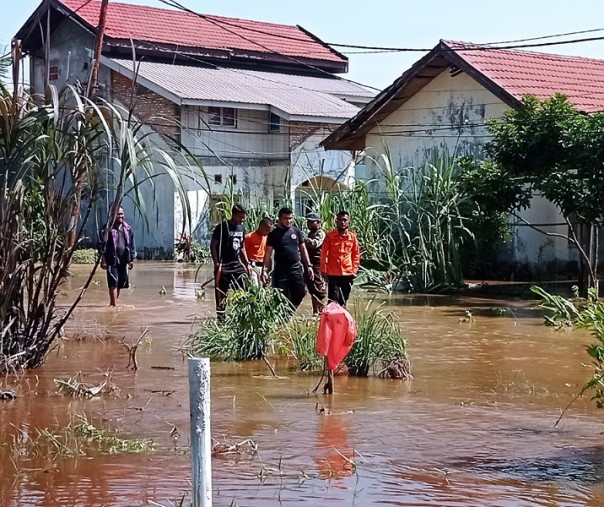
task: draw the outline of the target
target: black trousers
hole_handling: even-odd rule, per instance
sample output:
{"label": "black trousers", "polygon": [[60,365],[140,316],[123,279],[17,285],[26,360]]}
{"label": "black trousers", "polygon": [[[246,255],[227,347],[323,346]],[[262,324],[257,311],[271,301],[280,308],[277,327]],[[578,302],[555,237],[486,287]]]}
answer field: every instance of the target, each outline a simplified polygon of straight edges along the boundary
{"label": "black trousers", "polygon": [[277,268],[273,274],[273,286],[281,290],[294,308],[297,308],[301,303],[306,293],[305,282],[302,265],[298,267],[294,267],[291,269],[280,271]]}
{"label": "black trousers", "polygon": [[342,306],[346,306],[352,288],[354,277],[353,275],[345,276],[337,276],[327,275],[328,287],[328,303],[334,301]]}

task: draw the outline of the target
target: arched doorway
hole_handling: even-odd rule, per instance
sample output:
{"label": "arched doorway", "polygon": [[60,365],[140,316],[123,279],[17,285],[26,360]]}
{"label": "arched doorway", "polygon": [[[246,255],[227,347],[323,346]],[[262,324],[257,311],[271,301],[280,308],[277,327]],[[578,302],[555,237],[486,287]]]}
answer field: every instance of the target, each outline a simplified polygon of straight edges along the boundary
{"label": "arched doorway", "polygon": [[320,208],[322,203],[328,198],[329,194],[339,193],[343,191],[348,190],[348,186],[342,182],[326,176],[317,176],[308,179],[297,186],[294,191],[295,207],[294,212],[299,216],[304,216],[311,212],[317,212]]}

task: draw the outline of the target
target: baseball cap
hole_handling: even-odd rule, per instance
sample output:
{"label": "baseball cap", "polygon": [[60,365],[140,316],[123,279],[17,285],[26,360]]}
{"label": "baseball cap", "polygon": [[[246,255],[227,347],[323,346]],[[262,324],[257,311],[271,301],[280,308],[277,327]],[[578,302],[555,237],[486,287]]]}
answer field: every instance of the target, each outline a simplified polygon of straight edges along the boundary
{"label": "baseball cap", "polygon": [[313,221],[320,221],[321,219],[318,213],[310,213],[306,215],[306,220]]}

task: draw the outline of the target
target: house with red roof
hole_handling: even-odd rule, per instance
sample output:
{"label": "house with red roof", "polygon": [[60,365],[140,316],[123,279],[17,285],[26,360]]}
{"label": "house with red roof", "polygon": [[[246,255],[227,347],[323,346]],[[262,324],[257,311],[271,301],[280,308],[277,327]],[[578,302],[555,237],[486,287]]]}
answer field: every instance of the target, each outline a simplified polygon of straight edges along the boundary
{"label": "house with red roof", "polygon": [[[418,61],[351,118],[336,129],[321,144],[330,150],[367,150],[364,172],[368,178],[380,178],[381,170],[378,164],[381,155],[388,152],[394,165],[399,168],[420,167],[442,154],[452,157],[464,155],[483,156],[483,146],[490,139],[485,125],[487,120],[500,118],[507,109],[517,107],[524,95],[531,94],[542,100],[551,97],[557,93],[564,94],[577,109],[586,113],[604,111],[604,60],[539,53],[441,40],[438,45]],[[521,269],[528,274],[538,272],[547,264],[558,267],[573,265],[577,257],[576,252],[564,238],[548,237],[519,221],[513,224],[512,242],[502,254],[503,263],[513,259],[506,269],[515,270]],[[521,212],[524,219],[548,232],[567,234],[567,226],[556,207],[544,199],[535,198],[529,209]]]}
{"label": "house with red roof", "polygon": [[[302,27],[200,14],[188,11],[132,5],[111,0],[108,6],[96,96],[126,105],[133,103],[135,115],[166,145],[171,137],[188,147],[204,166],[210,188],[192,186],[189,194],[202,232],[218,218],[213,212],[232,188],[243,203],[273,205],[297,199],[300,210],[304,212],[305,189],[317,186],[334,189],[348,186],[353,176],[351,152],[327,152],[318,144],[328,133],[354,115],[373,98],[375,92],[338,76],[348,71],[348,59]],[[49,83],[58,87],[79,84],[85,89],[89,83],[101,8],[101,0],[43,0],[16,35],[30,60],[30,83],[34,92],[42,92]],[[168,185],[156,185],[154,191],[159,204],[160,223],[156,230],[136,231],[146,257],[171,253],[181,222],[178,203]]]}

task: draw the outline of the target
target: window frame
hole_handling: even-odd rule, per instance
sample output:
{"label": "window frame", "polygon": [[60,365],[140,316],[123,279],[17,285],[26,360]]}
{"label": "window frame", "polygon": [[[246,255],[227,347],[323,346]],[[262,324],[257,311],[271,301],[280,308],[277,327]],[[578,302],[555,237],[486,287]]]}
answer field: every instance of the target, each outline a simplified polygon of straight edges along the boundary
{"label": "window frame", "polygon": [[207,106],[208,124],[210,126],[218,126],[232,128],[237,128],[237,109],[232,107],[212,106]]}

